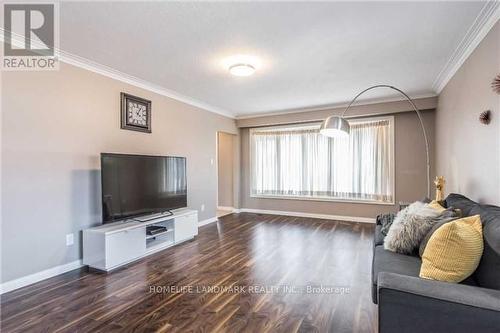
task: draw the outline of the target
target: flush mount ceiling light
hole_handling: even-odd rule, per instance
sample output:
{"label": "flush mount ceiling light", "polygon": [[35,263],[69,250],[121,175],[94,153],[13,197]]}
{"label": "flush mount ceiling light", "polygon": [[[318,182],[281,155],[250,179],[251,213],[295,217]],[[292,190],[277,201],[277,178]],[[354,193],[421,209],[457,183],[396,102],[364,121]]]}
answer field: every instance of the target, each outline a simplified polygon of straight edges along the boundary
{"label": "flush mount ceiling light", "polygon": [[255,73],[255,69],[256,68],[249,64],[240,63],[242,64],[235,64],[229,67],[229,71],[232,75],[237,76],[249,76]]}
{"label": "flush mount ceiling light", "polygon": [[231,75],[243,77],[249,76],[255,73],[259,69],[261,64],[260,59],[254,56],[248,55],[235,55],[226,58],[222,60],[222,66],[227,70],[228,70]]}

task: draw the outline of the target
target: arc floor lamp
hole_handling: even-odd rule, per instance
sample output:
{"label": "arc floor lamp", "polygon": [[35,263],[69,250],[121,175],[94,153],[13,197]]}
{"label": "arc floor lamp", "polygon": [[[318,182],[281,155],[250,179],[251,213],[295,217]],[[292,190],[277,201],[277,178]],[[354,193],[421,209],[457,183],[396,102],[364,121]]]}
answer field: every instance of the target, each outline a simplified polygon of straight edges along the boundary
{"label": "arc floor lamp", "polygon": [[428,138],[420,111],[416,106],[413,100],[403,91],[393,86],[387,85],[375,85],[365,89],[356,95],[343,112],[341,116],[332,115],[325,119],[321,125],[320,130],[320,134],[330,137],[342,137],[349,136],[350,130],[349,122],[345,119],[345,115],[352,105],[361,95],[370,90],[378,88],[388,88],[396,91],[402,95],[410,103],[417,115],[421,126],[425,143],[426,156],[427,186],[427,197],[430,198],[430,168],[429,147]]}

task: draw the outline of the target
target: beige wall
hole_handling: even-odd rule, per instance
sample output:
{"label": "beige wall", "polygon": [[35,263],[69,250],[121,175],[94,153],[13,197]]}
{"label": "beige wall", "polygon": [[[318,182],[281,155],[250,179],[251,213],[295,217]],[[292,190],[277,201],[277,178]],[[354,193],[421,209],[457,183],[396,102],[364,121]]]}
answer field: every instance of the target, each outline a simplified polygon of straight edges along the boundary
{"label": "beige wall", "polygon": [[[490,85],[495,75],[500,74],[500,21],[488,34],[449,82],[440,94],[436,121],[437,141],[437,173],[444,176],[447,182],[445,189],[447,193],[452,192],[460,193],[478,201],[498,205],[500,204],[500,96],[492,91]],[[480,123],[478,119],[480,113],[488,109],[492,111],[492,122],[487,126]]]}
{"label": "beige wall", "polygon": [[218,157],[218,206],[230,207],[234,207],[234,174],[235,156],[234,152],[235,148],[235,135],[223,132],[218,132],[218,149],[217,153]]}
{"label": "beige wall", "polygon": [[[426,194],[425,146],[417,115],[413,112],[401,112],[395,114],[395,198],[395,202],[402,201],[412,201],[424,198]],[[241,207],[245,208],[297,212],[373,218],[379,213],[398,210],[396,205],[383,205],[356,203],[328,202],[322,201],[256,198],[250,196],[250,177],[249,128],[240,129],[241,151]],[[424,121],[431,145],[431,165],[433,165],[434,119],[434,110],[428,110],[423,112]],[[286,123],[286,115],[282,115],[276,123]],[[384,109],[380,105],[379,114]],[[433,170],[431,170],[431,177],[434,175]]]}
{"label": "beige wall", "polygon": [[[80,230],[101,223],[99,153],[104,152],[121,152],[142,154],[187,156],[188,174],[188,206],[198,210],[200,221],[216,216],[216,131],[237,133],[234,120],[190,106],[185,104],[103,76],[62,63],[59,72],[2,72],[2,79],[2,240],[2,282],[77,260],[81,257]],[[120,95],[122,91],[152,100],[152,134],[120,130]],[[75,233],[75,245],[66,248],[64,236],[69,233]],[[205,204],[205,212],[199,209]]]}

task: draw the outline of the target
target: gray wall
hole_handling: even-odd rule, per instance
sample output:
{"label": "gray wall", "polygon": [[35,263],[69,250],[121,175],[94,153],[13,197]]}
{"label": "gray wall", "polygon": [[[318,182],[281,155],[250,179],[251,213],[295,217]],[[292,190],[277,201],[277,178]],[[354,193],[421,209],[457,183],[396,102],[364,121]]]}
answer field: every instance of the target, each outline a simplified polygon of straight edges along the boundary
{"label": "gray wall", "polygon": [[[2,236],[1,240],[2,258],[2,282],[74,261],[81,258],[81,230],[101,222],[99,152],[113,152],[186,156],[188,163],[188,206],[198,210],[200,221],[216,216],[216,131],[223,131],[237,134],[234,120],[208,112],[103,76],[62,63],[59,72],[2,72]],[[120,129],[120,95],[122,91],[152,100],[152,135]],[[75,232],[75,244],[69,247],[65,246],[65,234]],[[200,211],[202,203],[206,207],[204,212]]]}
{"label": "gray wall", "polygon": [[[448,83],[440,94],[436,122],[437,139],[439,143],[437,147],[437,170],[438,174],[445,176],[446,181],[445,192],[455,192],[463,194],[474,200],[491,204],[500,205],[500,95],[493,92],[490,86],[494,77],[500,73],[500,22],[498,22]],[[479,122],[478,117],[481,112],[488,109],[492,111],[492,122],[488,125],[484,125]]]}
{"label": "gray wall", "polygon": [[[414,112],[394,113],[395,119],[395,198],[395,202],[402,201],[411,201],[422,199],[426,194],[425,146],[417,116]],[[397,210],[397,205],[379,205],[375,204],[351,203],[316,201],[309,200],[305,201],[299,200],[258,198],[250,197],[249,128],[241,128],[240,132],[241,148],[241,207],[244,208],[324,214],[374,218],[377,214]],[[431,165],[433,165],[434,147],[434,110],[423,111],[424,121],[431,145]],[[288,115],[282,115],[273,120],[277,123],[286,123]],[[261,124],[255,120],[251,124]],[[435,174],[431,168],[431,178]],[[381,107],[378,114],[382,113],[383,107]]]}

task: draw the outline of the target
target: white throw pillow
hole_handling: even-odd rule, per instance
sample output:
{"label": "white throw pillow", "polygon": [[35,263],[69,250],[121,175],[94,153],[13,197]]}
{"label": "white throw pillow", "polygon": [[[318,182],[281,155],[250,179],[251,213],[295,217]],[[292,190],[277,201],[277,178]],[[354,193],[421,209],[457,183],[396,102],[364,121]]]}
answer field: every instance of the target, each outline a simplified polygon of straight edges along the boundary
{"label": "white throw pillow", "polygon": [[437,221],[436,217],[440,216],[440,212],[427,204],[419,201],[413,203],[398,213],[391,226],[389,229],[384,241],[384,248],[390,251],[405,254],[412,254],[416,252],[421,242]]}

